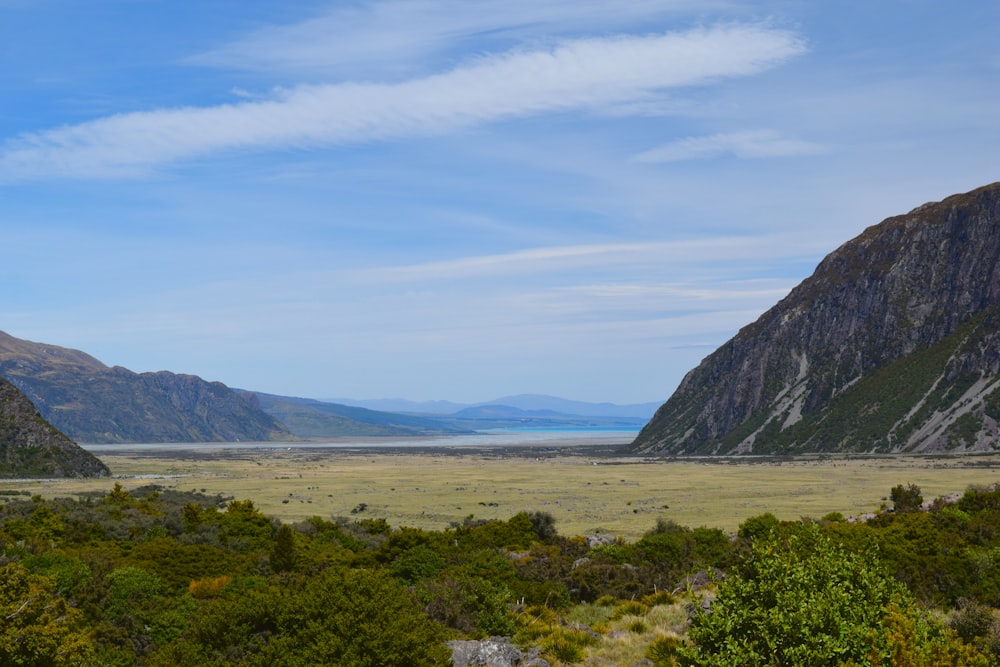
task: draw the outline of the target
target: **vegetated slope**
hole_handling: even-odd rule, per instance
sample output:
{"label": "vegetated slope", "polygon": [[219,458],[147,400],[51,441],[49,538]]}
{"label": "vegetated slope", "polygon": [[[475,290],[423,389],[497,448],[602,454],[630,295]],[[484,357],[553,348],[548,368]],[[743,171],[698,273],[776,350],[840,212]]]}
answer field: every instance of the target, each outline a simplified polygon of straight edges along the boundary
{"label": "vegetated slope", "polygon": [[808,280],[694,368],[631,445],[636,452],[671,454],[787,453],[830,451],[982,451],[1000,447],[1000,182],[923,206],[875,225],[827,256]]}
{"label": "vegetated slope", "polygon": [[373,410],[310,399],[288,397],[259,393],[249,393],[263,410],[287,426],[294,435],[303,438],[320,438],[354,436],[376,437],[387,436],[422,436],[466,433],[470,430],[451,426],[434,419]]}
{"label": "vegetated slope", "polygon": [[91,477],[106,476],[110,474],[108,468],[96,457],[84,450],[42,418],[28,398],[11,383],[0,377],[0,477]]}
{"label": "vegetated slope", "polygon": [[17,339],[0,331],[0,373],[27,395],[45,419],[74,440],[95,443],[233,441],[262,441],[291,438],[291,434],[281,423],[220,382],[208,382],[196,376],[166,372],[136,373],[121,367],[109,367],[81,351]]}

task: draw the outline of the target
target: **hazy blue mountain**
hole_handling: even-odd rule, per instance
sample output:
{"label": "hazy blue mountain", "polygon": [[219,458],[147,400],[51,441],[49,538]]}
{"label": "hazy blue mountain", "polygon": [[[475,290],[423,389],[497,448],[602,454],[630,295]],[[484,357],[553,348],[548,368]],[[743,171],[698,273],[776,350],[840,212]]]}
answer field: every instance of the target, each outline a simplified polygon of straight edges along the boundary
{"label": "hazy blue mountain", "polygon": [[630,417],[648,419],[654,414],[660,403],[654,402],[621,405],[608,402],[595,403],[571,400],[546,395],[530,394],[507,396],[496,399],[487,403],[511,406],[525,410],[550,410],[558,413],[585,416],[618,417]]}
{"label": "hazy blue mountain", "polygon": [[253,392],[249,392],[261,409],[285,425],[297,437],[318,439],[339,437],[424,436],[468,433],[469,429],[422,416],[373,410],[361,407],[303,398],[289,397]]}
{"label": "hazy blue mountain", "polygon": [[608,429],[637,430],[646,422],[645,418],[636,417],[594,416],[568,414],[546,409],[528,410],[508,405],[493,404],[466,407],[450,415],[436,415],[435,419],[458,428],[464,428],[478,430],[515,428],[520,429],[532,428],[547,429]]}
{"label": "hazy blue mountain", "polygon": [[393,412],[451,415],[469,408],[496,405],[518,408],[522,410],[548,410],[565,415],[607,417],[623,417],[647,420],[654,414],[660,403],[656,402],[620,405],[607,402],[596,403],[571,400],[546,395],[530,394],[512,395],[481,403],[459,403],[448,401],[411,401],[404,399],[353,399],[345,398],[323,399],[330,402]]}
{"label": "hazy blue mountain", "polygon": [[426,414],[451,414],[471,405],[442,400],[432,401],[415,401],[399,398],[371,399],[358,399],[338,397],[317,399],[323,402],[370,409],[379,411],[401,413]]}

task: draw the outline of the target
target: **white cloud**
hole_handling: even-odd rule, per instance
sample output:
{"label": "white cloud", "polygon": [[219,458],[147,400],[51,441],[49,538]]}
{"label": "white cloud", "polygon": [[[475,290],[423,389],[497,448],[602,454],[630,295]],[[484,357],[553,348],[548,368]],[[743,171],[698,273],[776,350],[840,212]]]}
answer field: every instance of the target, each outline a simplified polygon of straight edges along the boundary
{"label": "white cloud", "polygon": [[632,0],[627,3],[609,3],[603,0],[385,0],[377,2],[355,3],[348,7],[337,5],[313,18],[293,24],[265,27],[221,47],[188,59],[189,64],[287,74],[328,76],[337,72],[377,71],[386,74],[412,71],[430,54],[440,52],[474,39],[478,49],[485,43],[519,41],[528,35],[533,41],[544,35],[565,34],[570,31],[597,31],[602,34],[636,24],[649,25],[658,18],[673,13],[695,11],[701,13],[731,6],[728,0]]}
{"label": "white cloud", "polygon": [[117,177],[144,173],[158,165],[203,157],[221,151],[311,148],[405,136],[442,133],[479,124],[558,111],[587,110],[641,100],[662,89],[705,83],[721,77],[747,76],[773,66],[804,51],[803,41],[790,32],[757,26],[736,25],[641,37],[627,36],[567,41],[551,49],[529,51],[519,50],[483,57],[447,72],[396,84],[360,83],[302,86],[276,91],[271,99],[210,107],[186,107],[116,115],[80,124],[24,135],[7,141],[0,150],[0,179],[67,177],[87,178]]}
{"label": "white cloud", "polygon": [[768,257],[788,257],[783,246],[766,237],[715,237],[695,240],[560,246],[528,249],[502,254],[472,256],[449,260],[409,265],[363,269],[352,272],[360,282],[379,283],[430,281],[460,281],[475,278],[506,276],[522,276],[535,273],[566,271],[593,271],[603,269],[635,268],[641,265],[666,266],[716,265],[735,261],[762,260]]}
{"label": "white cloud", "polygon": [[689,137],[645,151],[635,156],[635,161],[653,163],[713,158],[725,155],[730,155],[740,158],[763,158],[788,157],[819,154],[825,152],[826,148],[819,144],[796,139],[785,138],[775,130],[761,130],[736,133],[723,133],[699,137]]}

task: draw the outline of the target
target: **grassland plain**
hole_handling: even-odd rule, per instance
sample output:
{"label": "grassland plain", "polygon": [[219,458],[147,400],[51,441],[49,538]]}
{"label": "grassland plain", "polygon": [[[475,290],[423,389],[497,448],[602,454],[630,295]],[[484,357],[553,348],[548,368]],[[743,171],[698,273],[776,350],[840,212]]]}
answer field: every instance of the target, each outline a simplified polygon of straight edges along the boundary
{"label": "grassland plain", "polygon": [[770,512],[782,519],[817,518],[835,511],[847,516],[876,510],[888,503],[889,489],[898,484],[917,484],[928,499],[1000,481],[1000,455],[846,457],[782,460],[654,460],[525,451],[519,454],[485,449],[413,452],[372,449],[260,449],[163,452],[100,452],[116,479],[78,480],[0,480],[0,490],[18,490],[45,497],[71,496],[90,491],[107,491],[115,481],[130,489],[153,483],[172,488],[250,499],[265,513],[290,522],[312,517],[384,518],[392,525],[439,529],[466,519],[506,519],[520,511],[546,511],[556,518],[558,532],[565,535],[603,533],[634,540],[655,525],[659,517],[691,527],[705,526],[734,531],[746,518]]}

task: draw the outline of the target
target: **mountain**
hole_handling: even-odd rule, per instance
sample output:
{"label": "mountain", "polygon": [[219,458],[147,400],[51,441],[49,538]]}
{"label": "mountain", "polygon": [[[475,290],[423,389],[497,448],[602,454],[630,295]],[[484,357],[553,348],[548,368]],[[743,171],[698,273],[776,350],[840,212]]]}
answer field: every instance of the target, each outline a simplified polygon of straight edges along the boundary
{"label": "mountain", "polygon": [[776,305],[692,369],[631,444],[636,453],[669,454],[724,454],[743,453],[992,451],[1000,447],[1000,187],[999,183],[921,206],[907,214],[886,219],[826,256],[813,273]]}
{"label": "mountain", "polygon": [[623,417],[640,419],[644,422],[653,415],[660,403],[648,403],[620,405],[607,402],[595,403],[570,400],[551,396],[535,394],[522,394],[502,397],[483,403],[464,404],[447,401],[431,401],[419,402],[402,399],[377,399],[361,400],[341,398],[327,399],[331,402],[347,405],[394,412],[453,415],[461,411],[471,408],[490,406],[506,406],[528,411],[547,410],[565,415],[600,417]]}
{"label": "mountain", "polygon": [[339,397],[319,399],[323,402],[331,403],[380,411],[398,413],[425,414],[450,414],[470,406],[470,404],[462,404],[444,400],[432,401],[415,401],[399,398],[373,399],[357,399]]}
{"label": "mountain", "polygon": [[253,392],[254,399],[264,411],[287,426],[295,436],[305,438],[324,438],[350,436],[401,436],[424,436],[469,433],[468,429],[448,425],[436,420],[410,415],[386,412],[309,399],[278,396]]}
{"label": "mountain", "polygon": [[596,403],[570,400],[551,396],[534,394],[521,394],[519,395],[502,397],[488,403],[510,406],[530,411],[546,410],[567,415],[598,417],[614,417],[635,418],[646,420],[650,418],[660,404],[654,403],[627,404],[622,405],[605,402]]}
{"label": "mountain", "polygon": [[121,367],[109,367],[81,351],[18,339],[0,331],[0,374],[25,393],[44,418],[61,431],[77,441],[94,443],[160,442],[259,441],[289,439],[293,437],[285,426],[263,411],[250,400],[218,382],[208,382],[196,376],[165,372],[136,373]]}
{"label": "mountain", "polygon": [[30,400],[10,382],[0,378],[0,477],[96,477],[110,475],[109,470],[99,459],[84,450],[42,418]]}
{"label": "mountain", "polygon": [[528,410],[508,405],[490,403],[468,407],[449,415],[441,415],[434,417],[443,423],[474,430],[503,429],[513,428],[520,429],[592,429],[637,430],[646,420],[634,417],[592,416],[563,413],[547,409]]}

